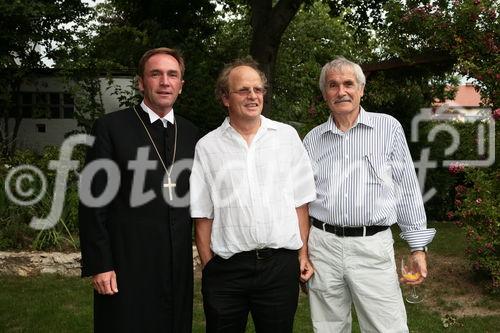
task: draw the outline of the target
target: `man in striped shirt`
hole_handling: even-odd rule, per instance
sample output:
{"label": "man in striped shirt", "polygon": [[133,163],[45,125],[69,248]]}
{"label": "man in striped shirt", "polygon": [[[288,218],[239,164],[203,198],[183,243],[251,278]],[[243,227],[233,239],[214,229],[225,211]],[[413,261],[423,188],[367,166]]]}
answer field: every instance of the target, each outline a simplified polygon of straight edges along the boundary
{"label": "man in striped shirt", "polygon": [[411,259],[417,264],[419,279],[403,283],[420,284],[427,276],[425,246],[432,241],[436,230],[426,228],[426,218],[421,194],[407,143],[400,123],[390,115],[366,112],[359,104],[364,91],[365,78],[360,66],[343,58],[338,58],[324,65],[318,82],[323,96],[331,112],[329,119],[312,130],[304,139],[304,144],[312,162],[317,192],[317,199],[309,204],[309,208],[312,224],[309,240],[309,253],[316,272],[309,282],[311,314],[315,332],[351,332],[351,305],[354,303],[362,332],[408,332],[406,315],[394,259],[393,241],[390,226],[397,222],[402,231],[400,236],[408,242],[411,252]]}

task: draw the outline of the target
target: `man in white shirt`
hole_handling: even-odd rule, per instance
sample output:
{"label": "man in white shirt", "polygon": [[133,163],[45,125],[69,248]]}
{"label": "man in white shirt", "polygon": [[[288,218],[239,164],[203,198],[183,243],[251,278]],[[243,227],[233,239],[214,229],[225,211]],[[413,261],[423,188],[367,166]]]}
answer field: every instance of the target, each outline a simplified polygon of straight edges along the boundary
{"label": "man in white shirt", "polygon": [[265,76],[253,60],[237,60],[225,67],[218,78],[216,92],[223,105],[228,108],[228,116],[220,127],[203,137],[196,146],[194,163],[190,180],[191,192],[191,216],[195,218],[196,242],[203,270],[202,286],[207,332],[244,333],[249,311],[252,316],[257,332],[292,332],[293,320],[297,305],[299,281],[307,281],[314,272],[308,258],[307,244],[309,225],[307,203],[313,201],[316,196],[312,171],[308,157],[296,131],[290,126],[267,119],[261,115],[266,82]]}

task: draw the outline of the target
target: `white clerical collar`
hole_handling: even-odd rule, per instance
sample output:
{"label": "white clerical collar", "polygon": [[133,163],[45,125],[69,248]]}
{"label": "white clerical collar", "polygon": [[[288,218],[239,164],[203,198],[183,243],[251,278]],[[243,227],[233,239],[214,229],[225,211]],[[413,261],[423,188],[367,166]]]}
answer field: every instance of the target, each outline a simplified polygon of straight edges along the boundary
{"label": "white clerical collar", "polygon": [[171,122],[169,123],[174,124],[174,112],[173,107],[164,117],[160,117],[151,109],[145,104],[143,99],[140,105],[143,110],[149,115],[150,122],[152,123],[159,119],[161,119],[165,128],[167,127],[167,125],[166,121]]}

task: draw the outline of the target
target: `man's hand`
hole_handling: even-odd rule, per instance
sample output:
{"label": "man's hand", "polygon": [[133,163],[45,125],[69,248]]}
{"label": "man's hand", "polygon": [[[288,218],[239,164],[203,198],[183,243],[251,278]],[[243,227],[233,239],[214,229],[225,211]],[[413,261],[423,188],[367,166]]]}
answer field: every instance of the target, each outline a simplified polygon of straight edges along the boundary
{"label": "man's hand", "polygon": [[114,271],[107,271],[109,272],[100,273],[92,277],[92,281],[94,288],[99,294],[104,295],[113,295],[118,293],[117,283],[116,279],[116,275]]}
{"label": "man's hand", "polygon": [[308,206],[309,205],[305,204],[299,207],[296,207],[296,211],[298,219],[299,225],[300,234],[303,245],[298,251],[299,260],[300,268],[300,282],[303,283],[307,282],[314,273],[314,268],[309,260],[308,251],[308,241],[310,225],[309,218],[308,210]]}
{"label": "man's hand", "polygon": [[206,265],[214,256],[213,252],[210,252],[210,254],[206,254],[202,256],[200,254],[200,258],[201,268],[203,270]]}
{"label": "man's hand", "polygon": [[410,260],[412,260],[415,264],[414,269],[415,267],[415,272],[413,273],[419,273],[419,278],[415,280],[408,280],[402,277],[400,280],[400,282],[410,285],[416,285],[420,284],[424,281],[427,276],[428,272],[427,273],[426,257],[426,253],[423,251],[414,251],[411,255]]}
{"label": "man's hand", "polygon": [[301,256],[299,257],[300,271],[300,282],[303,283],[307,282],[310,279],[314,272],[314,269],[312,265],[307,256]]}

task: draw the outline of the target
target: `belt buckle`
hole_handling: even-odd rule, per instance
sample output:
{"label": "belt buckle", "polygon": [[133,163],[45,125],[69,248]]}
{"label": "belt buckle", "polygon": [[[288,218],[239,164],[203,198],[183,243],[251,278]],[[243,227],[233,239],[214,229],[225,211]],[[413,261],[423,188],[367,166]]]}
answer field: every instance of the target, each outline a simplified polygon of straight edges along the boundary
{"label": "belt buckle", "polygon": [[326,224],[324,221],[322,224],[322,229],[325,233],[326,231]]}
{"label": "belt buckle", "polygon": [[265,249],[256,249],[255,251],[256,255],[256,259],[259,260],[265,259],[265,257],[262,257],[260,251]]}

